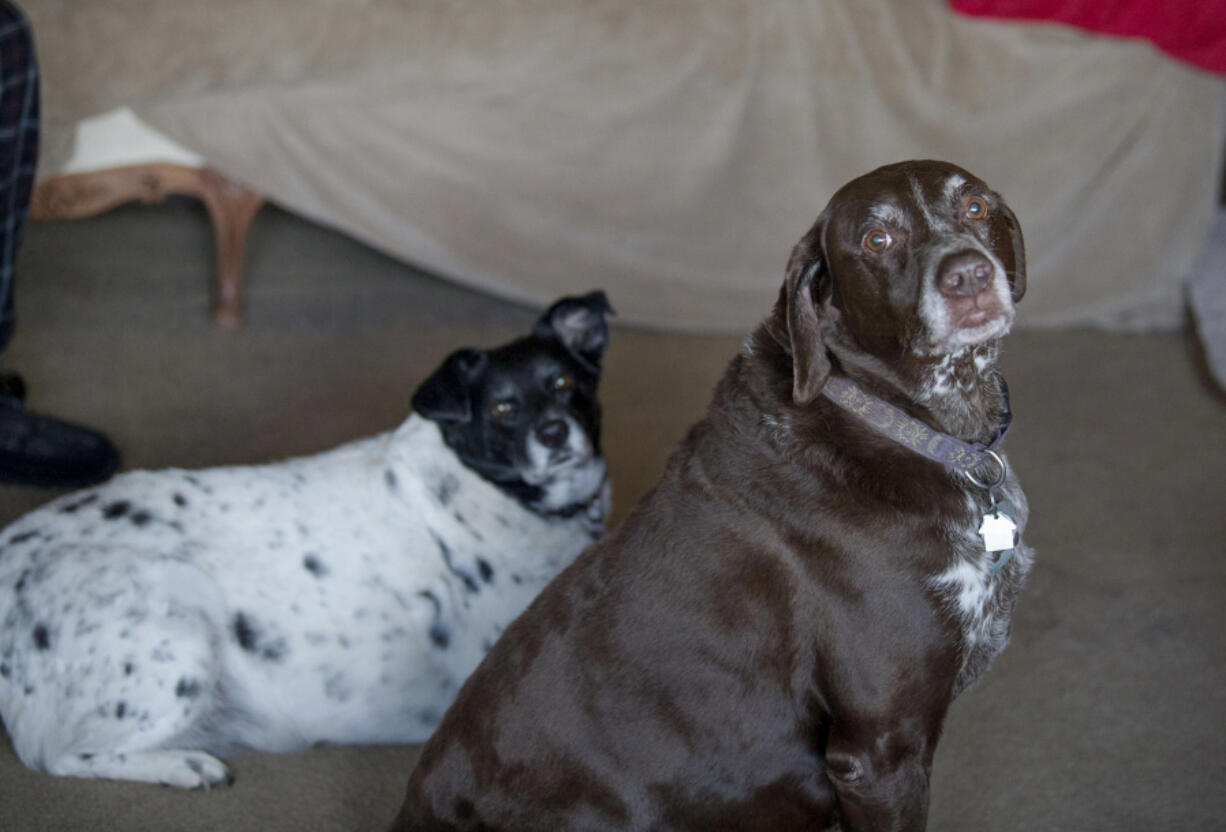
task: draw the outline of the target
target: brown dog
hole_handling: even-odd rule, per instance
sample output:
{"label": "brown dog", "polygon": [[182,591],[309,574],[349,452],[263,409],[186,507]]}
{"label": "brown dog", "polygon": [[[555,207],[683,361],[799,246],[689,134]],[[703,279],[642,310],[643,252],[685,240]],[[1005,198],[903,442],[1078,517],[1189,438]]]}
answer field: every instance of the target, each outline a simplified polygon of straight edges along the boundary
{"label": "brown dog", "polygon": [[969,173],[946,163],[922,161],[884,167],[843,186],[792,253],[780,298],[770,318],[749,338],[717,387],[706,418],[691,430],[658,483],[613,535],[589,549],[508,629],[463,688],[421,755],[396,830],[693,830],[923,830],[926,824],[929,772],[947,708],[1005,646],[1012,606],[1034,557],[1019,541],[1028,509],[1004,458],[984,450],[998,440],[1009,409],[995,359],[1025,287],[1022,232],[1002,198]]}

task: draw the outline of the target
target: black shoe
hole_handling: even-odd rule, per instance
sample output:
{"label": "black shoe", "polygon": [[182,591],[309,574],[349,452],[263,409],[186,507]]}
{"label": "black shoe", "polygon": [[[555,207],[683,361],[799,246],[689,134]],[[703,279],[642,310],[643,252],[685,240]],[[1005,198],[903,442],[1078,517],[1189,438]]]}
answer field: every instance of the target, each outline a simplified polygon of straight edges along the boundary
{"label": "black shoe", "polygon": [[26,386],[24,381],[20,375],[13,373],[4,373],[0,375],[0,395],[6,394],[23,402],[26,397]]}
{"label": "black shoe", "polygon": [[119,454],[111,442],[101,433],[52,418],[30,413],[9,385],[0,386],[0,482],[51,488],[73,488],[86,486],[107,480],[119,466]]}

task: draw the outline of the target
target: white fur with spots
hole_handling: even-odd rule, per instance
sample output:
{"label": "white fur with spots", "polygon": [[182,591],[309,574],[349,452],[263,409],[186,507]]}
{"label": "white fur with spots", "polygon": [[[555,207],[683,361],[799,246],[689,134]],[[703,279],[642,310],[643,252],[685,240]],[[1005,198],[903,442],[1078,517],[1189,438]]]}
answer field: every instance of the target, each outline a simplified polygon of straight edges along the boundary
{"label": "white fur with spots", "polygon": [[55,774],[130,779],[196,788],[225,781],[230,773],[215,756],[236,745],[285,751],[319,743],[395,743],[421,741],[430,734],[461,684],[501,632],[552,577],[601,533],[609,495],[601,460],[574,466],[575,482],[557,488],[592,502],[588,513],[552,518],[536,514],[461,464],[434,423],[414,415],[400,429],[314,456],[264,466],[126,473],[100,487],[56,499],[0,532],[0,713],[22,761]]}

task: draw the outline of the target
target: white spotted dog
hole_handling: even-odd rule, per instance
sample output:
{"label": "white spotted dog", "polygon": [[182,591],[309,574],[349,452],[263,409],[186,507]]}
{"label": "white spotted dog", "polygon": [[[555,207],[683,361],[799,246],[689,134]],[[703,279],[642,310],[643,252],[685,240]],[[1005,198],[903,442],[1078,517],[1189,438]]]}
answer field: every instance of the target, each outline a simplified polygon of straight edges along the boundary
{"label": "white spotted dog", "polygon": [[602,533],[609,497],[605,465],[600,455],[597,387],[611,310],[602,291],[558,301],[536,323],[531,335],[493,350],[458,350],[415,392],[412,415],[398,429],[314,456],[261,466],[127,473],[100,487],[56,499],[0,532],[0,713],[19,756],[28,767],[66,776],[113,778],[196,788],[230,781],[229,769],[215,756],[239,745],[280,752],[319,743],[401,743],[426,739],[487,649],[548,581]]}

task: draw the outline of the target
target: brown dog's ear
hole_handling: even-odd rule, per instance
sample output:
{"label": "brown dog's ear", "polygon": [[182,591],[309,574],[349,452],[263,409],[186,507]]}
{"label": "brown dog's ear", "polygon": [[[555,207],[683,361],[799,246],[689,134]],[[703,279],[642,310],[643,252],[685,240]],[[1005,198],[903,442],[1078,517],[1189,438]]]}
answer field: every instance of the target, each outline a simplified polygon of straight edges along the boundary
{"label": "brown dog's ear", "polygon": [[1012,263],[1004,259],[1003,263],[1011,290],[1012,299],[1015,303],[1021,300],[1026,290],[1026,266],[1023,235],[1020,224],[1011,209],[1001,200],[999,203],[1007,228],[1012,255]]}
{"label": "brown dog's ear", "polygon": [[816,397],[824,385],[831,370],[831,365],[822,340],[816,306],[821,284],[828,278],[827,267],[822,249],[823,221],[819,220],[793,249],[788,262],[782,300],[786,303],[786,316],[793,367],[793,399],[797,405],[806,405]]}

